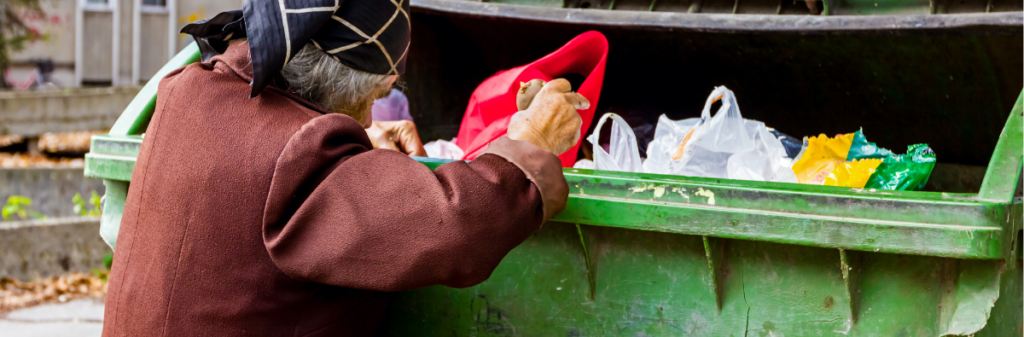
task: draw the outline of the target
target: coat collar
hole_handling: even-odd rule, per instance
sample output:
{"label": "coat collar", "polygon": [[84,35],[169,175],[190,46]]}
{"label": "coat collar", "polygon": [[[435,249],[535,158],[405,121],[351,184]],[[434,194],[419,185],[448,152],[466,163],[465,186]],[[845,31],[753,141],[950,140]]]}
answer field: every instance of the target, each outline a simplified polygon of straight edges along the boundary
{"label": "coat collar", "polygon": [[[252,64],[249,54],[249,50],[248,41],[240,40],[231,43],[224,53],[213,57],[210,61],[216,70],[224,73],[233,75],[251,84],[253,80],[253,71]],[[322,114],[326,114],[330,112],[315,104],[302,98],[286,89],[289,88],[288,82],[281,76],[277,76],[271,81],[271,85],[266,88],[266,90],[286,97],[305,107]]]}

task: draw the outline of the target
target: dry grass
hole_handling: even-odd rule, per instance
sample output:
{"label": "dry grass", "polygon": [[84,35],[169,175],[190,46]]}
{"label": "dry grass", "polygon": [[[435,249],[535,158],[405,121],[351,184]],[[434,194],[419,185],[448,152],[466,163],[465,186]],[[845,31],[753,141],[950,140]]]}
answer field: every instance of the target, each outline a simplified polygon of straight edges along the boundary
{"label": "dry grass", "polygon": [[5,135],[0,137],[0,147],[5,147],[20,143],[26,139],[20,135]]}
{"label": "dry grass", "polygon": [[93,135],[107,133],[104,131],[84,131],[80,132],[45,133],[40,137],[38,143],[39,150],[43,152],[56,153],[85,153],[89,151],[91,138]]}
{"label": "dry grass", "polygon": [[84,159],[80,158],[53,158],[42,155],[33,155],[21,153],[4,153],[0,152],[0,168],[26,168],[30,167],[37,168],[80,168],[84,167]]}
{"label": "dry grass", "polygon": [[105,298],[107,290],[107,282],[98,275],[75,272],[68,274],[53,277],[33,282],[23,282],[9,278],[0,278],[0,316],[14,310],[26,307],[49,303],[58,303],[85,298]]}

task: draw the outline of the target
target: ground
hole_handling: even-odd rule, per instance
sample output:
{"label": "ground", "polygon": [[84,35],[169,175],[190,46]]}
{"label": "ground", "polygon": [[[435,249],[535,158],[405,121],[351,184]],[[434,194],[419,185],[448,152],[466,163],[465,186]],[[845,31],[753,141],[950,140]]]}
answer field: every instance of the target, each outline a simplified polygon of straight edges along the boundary
{"label": "ground", "polygon": [[102,331],[102,324],[104,309],[102,300],[96,299],[80,299],[63,303],[45,304],[16,310],[0,317],[0,330],[6,336],[33,337],[66,336],[100,336]]}
{"label": "ground", "polygon": [[75,272],[27,282],[8,277],[0,277],[0,335],[21,337],[38,336],[100,336],[102,331],[102,323],[104,311],[104,300],[106,293],[106,269],[89,274]]}

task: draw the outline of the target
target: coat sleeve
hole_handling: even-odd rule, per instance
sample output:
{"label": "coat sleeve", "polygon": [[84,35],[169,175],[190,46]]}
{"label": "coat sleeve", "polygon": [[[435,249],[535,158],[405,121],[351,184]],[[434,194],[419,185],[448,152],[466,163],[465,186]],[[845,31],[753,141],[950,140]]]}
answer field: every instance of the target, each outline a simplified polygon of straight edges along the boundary
{"label": "coat sleeve", "polygon": [[277,162],[264,214],[263,235],[264,243],[274,262],[283,272],[295,279],[353,288],[382,291],[397,291],[438,284],[454,287],[472,286],[486,280],[504,256],[538,229],[542,223],[564,209],[568,188],[557,157],[526,142],[501,139],[492,145],[493,151],[469,163],[459,161],[442,165],[433,171],[405,155],[392,150],[372,150],[364,130],[348,116],[330,114],[313,119],[290,139]]}

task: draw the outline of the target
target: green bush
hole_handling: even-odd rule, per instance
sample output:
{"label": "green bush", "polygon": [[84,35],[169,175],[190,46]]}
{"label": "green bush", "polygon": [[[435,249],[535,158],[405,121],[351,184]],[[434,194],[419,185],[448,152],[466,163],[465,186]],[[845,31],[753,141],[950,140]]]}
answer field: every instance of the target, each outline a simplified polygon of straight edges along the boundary
{"label": "green bush", "polygon": [[72,202],[74,203],[74,213],[79,214],[83,216],[101,216],[101,197],[94,191],[92,191],[89,203],[92,207],[91,209],[87,209],[85,200],[82,197],[80,193],[76,193],[73,198]]}
{"label": "green bush", "polygon": [[37,219],[45,219],[46,217],[39,213],[29,209],[28,206],[31,206],[32,202],[29,197],[13,195],[15,196],[9,196],[6,203],[0,211],[0,215],[5,221],[12,215],[16,215],[23,219],[28,219],[30,216]]}

